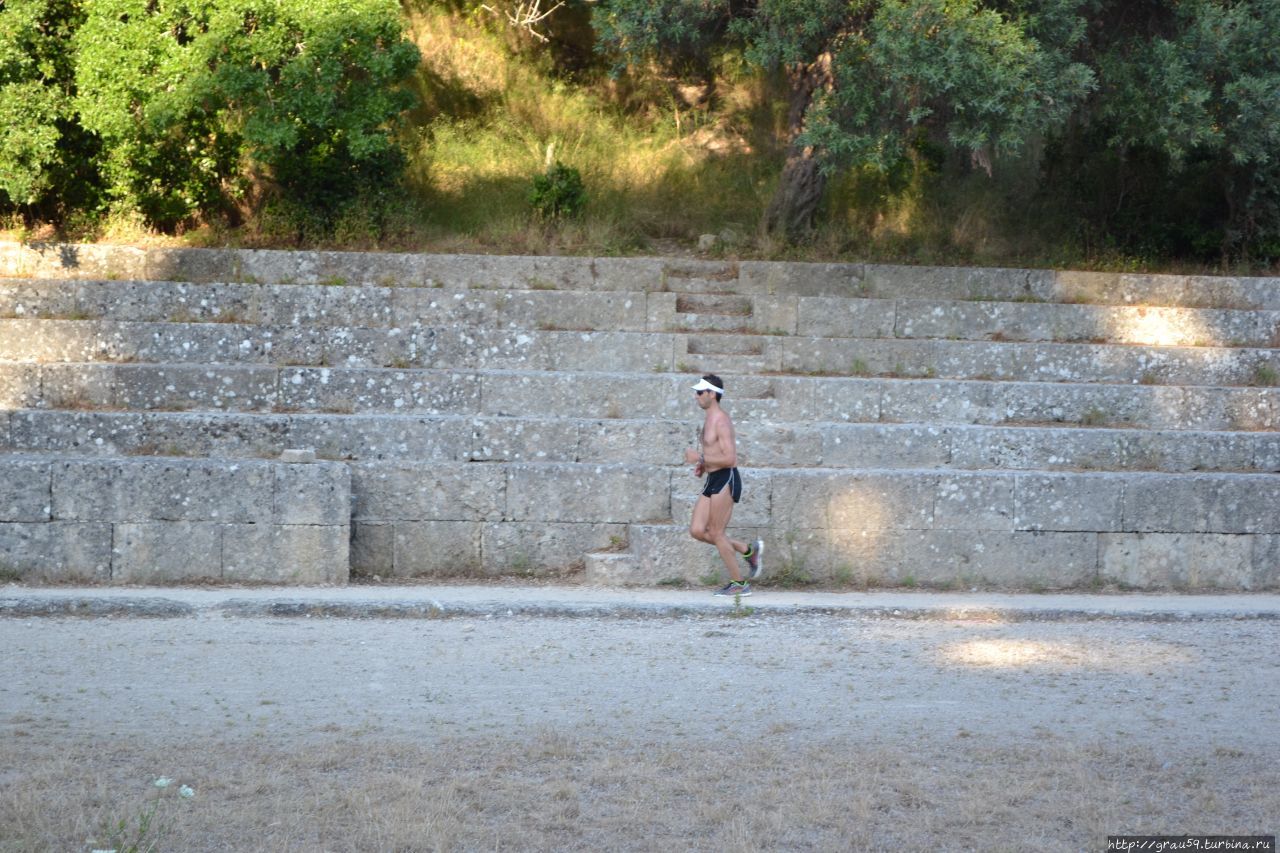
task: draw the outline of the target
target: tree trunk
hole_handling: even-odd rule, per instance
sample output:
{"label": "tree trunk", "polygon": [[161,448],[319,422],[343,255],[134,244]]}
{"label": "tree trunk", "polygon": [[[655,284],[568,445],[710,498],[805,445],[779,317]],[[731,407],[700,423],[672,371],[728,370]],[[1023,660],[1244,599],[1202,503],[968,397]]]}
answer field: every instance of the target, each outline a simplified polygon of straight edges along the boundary
{"label": "tree trunk", "polygon": [[764,225],[768,233],[781,236],[788,241],[795,241],[812,230],[818,207],[825,191],[826,179],[821,170],[818,152],[811,146],[800,145],[797,141],[804,129],[805,115],[818,89],[829,89],[832,84],[832,56],[825,52],[813,63],[790,70],[791,88],[788,123],[789,143],[786,162],[777,188],[766,210]]}

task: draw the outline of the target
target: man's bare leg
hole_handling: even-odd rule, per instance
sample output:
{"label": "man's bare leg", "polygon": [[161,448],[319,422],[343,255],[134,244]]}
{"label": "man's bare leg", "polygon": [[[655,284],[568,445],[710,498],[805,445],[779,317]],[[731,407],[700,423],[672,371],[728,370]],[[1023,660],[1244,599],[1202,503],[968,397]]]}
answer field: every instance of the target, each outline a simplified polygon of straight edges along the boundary
{"label": "man's bare leg", "polygon": [[715,545],[721,556],[730,579],[737,582],[743,581],[738,565],[737,555],[747,552],[747,544],[728,538],[725,532],[733,511],[733,502],[728,487],[712,497],[700,496],[695,506],[690,529],[691,535],[696,539]]}

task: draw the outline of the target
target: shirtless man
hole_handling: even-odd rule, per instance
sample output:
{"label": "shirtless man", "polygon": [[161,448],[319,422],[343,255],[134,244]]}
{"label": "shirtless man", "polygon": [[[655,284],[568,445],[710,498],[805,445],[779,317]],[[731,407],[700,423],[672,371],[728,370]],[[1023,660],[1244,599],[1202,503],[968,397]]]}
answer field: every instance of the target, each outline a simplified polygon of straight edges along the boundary
{"label": "shirtless man", "polygon": [[700,435],[700,449],[685,449],[685,462],[694,465],[694,476],[706,476],[704,487],[693,510],[690,533],[695,539],[715,545],[726,567],[730,580],[716,595],[746,596],[751,594],[750,584],[744,580],[737,566],[737,558],[740,553],[746,561],[750,571],[750,579],[758,578],[762,572],[762,539],[749,544],[727,538],[726,531],[734,506],[741,498],[742,480],[738,470],[734,429],[730,417],[719,405],[725,389],[722,380],[714,374],[707,374],[693,388],[698,406],[707,414]]}

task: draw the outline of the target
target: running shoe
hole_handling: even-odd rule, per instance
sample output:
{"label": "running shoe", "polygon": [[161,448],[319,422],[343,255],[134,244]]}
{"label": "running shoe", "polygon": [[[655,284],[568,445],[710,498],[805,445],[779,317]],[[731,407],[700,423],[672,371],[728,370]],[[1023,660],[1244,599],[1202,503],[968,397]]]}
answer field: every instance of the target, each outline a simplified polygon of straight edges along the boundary
{"label": "running shoe", "polygon": [[752,545],[752,553],[750,557],[746,557],[745,559],[750,569],[749,578],[754,580],[760,577],[763,572],[763,564],[762,559],[763,543],[763,539],[755,539]]}
{"label": "running shoe", "polygon": [[744,582],[731,581],[714,593],[717,596],[751,596],[751,588],[749,584]]}

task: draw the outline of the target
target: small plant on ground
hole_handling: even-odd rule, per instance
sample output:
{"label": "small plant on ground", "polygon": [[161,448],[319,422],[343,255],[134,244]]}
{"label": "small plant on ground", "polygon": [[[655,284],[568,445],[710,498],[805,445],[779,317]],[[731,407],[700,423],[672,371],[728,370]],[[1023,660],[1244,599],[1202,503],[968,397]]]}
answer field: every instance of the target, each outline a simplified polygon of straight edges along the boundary
{"label": "small plant on ground", "polygon": [[171,833],[174,818],[173,811],[175,803],[192,799],[196,791],[184,784],[173,790],[173,781],[165,776],[155,780],[149,801],[134,816],[121,818],[110,825],[107,830],[108,841],[106,846],[93,848],[102,853],[154,853],[170,848],[165,837]]}
{"label": "small plant on ground", "polygon": [[536,213],[544,219],[576,218],[582,214],[585,208],[587,198],[585,189],[579,170],[556,161],[543,173],[534,177],[529,199]]}
{"label": "small plant on ground", "polygon": [[1280,374],[1273,368],[1267,365],[1260,365],[1254,369],[1253,379],[1253,383],[1258,386],[1263,386],[1268,387],[1280,384]]}

